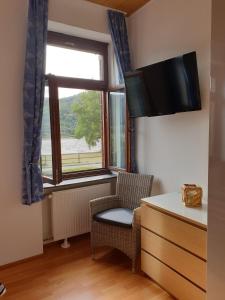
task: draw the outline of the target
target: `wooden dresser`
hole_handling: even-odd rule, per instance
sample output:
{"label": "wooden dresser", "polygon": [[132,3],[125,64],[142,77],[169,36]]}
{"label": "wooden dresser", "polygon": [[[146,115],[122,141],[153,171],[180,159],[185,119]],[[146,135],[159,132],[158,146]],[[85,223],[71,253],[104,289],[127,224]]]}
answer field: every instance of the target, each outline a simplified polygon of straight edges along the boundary
{"label": "wooden dresser", "polygon": [[167,291],[178,299],[185,300],[206,300],[206,265],[207,255],[206,250],[207,228],[207,205],[205,202],[201,208],[188,208],[183,205],[181,194],[177,193],[171,193],[142,199],[141,212],[141,267],[144,272]]}

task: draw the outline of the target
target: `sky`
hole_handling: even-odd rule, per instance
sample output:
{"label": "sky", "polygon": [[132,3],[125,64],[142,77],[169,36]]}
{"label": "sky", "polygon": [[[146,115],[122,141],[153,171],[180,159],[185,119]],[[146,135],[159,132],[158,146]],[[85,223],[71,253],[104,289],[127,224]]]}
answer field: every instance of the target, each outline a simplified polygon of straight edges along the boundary
{"label": "sky", "polygon": [[[95,54],[69,49],[48,45],[47,44],[46,63],[46,74],[50,74],[61,76],[82,78],[100,80],[100,63],[101,55]],[[70,89],[64,88],[59,88],[59,98],[71,96],[82,91],[80,90]]]}

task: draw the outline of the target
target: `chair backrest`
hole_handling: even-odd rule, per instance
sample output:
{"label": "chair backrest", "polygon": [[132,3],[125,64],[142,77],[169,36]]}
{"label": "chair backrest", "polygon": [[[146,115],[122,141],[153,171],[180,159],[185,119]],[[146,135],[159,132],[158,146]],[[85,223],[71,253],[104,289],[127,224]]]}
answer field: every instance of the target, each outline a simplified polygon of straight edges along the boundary
{"label": "chair backrest", "polygon": [[152,175],[146,175],[130,173],[123,172],[119,172],[117,180],[116,193],[120,198],[121,203],[119,204],[123,207],[133,209],[140,206],[140,200],[143,198],[150,196],[152,187],[153,177]]}

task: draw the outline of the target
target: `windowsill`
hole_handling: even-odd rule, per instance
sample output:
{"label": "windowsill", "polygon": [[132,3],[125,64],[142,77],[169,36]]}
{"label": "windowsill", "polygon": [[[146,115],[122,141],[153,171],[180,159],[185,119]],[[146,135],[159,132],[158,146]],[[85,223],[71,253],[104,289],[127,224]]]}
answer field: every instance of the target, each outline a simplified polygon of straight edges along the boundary
{"label": "windowsill", "polygon": [[90,176],[91,177],[78,178],[64,181],[59,184],[55,185],[47,183],[44,183],[44,193],[47,194],[51,193],[52,192],[64,190],[68,189],[84,187],[85,186],[89,186],[93,185],[106,183],[110,182],[118,176],[115,174],[104,174],[106,175]]}

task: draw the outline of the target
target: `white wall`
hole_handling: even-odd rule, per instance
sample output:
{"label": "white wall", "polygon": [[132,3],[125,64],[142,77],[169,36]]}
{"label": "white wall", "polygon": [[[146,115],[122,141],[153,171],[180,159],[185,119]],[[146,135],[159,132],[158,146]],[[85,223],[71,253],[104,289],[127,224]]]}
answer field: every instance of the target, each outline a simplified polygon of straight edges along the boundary
{"label": "white wall", "polygon": [[1,104],[0,115],[0,135],[1,139],[0,154],[1,177],[0,182],[0,265],[4,264],[38,254],[42,252],[42,224],[41,207],[40,203],[29,207],[25,206],[21,204],[22,156],[23,131],[22,110],[22,94],[24,63],[27,7],[27,0],[16,1],[12,0],[2,0],[0,3],[0,34],[1,38],[0,57],[0,100]]}
{"label": "white wall", "polygon": [[[0,135],[1,139],[0,156],[0,164],[2,172],[0,183],[0,265],[12,262],[41,253],[43,249],[42,244],[42,208],[40,203],[28,207],[21,204],[21,181],[23,130],[22,105],[22,95],[24,64],[26,36],[26,27],[28,0],[0,0],[0,34],[1,38],[0,57],[0,89],[1,93],[0,98],[1,103],[0,116]],[[66,24],[105,33],[107,32],[106,16],[105,12],[106,8],[92,4],[82,0],[49,0],[49,19],[58,22],[63,22]]]}
{"label": "white wall", "polygon": [[137,134],[138,138],[137,147],[137,152],[139,171],[145,173],[152,173],[160,182],[155,181],[153,192],[158,193],[169,192],[178,190],[183,183],[197,183],[203,186],[207,192],[208,156],[208,134],[209,112],[208,108],[209,96],[210,49],[211,13],[211,0],[172,0],[168,1],[164,0],[152,0],[129,18],[129,24],[130,44],[134,68],[140,67],[185,53],[195,50],[197,54],[203,110],[196,112],[181,113],[174,115],[149,118],[139,118],[137,122]]}
{"label": "white wall", "polygon": [[107,20],[107,16],[106,14],[107,8],[102,6],[98,5],[82,0],[49,0],[49,20],[60,22],[65,24],[79,27],[98,32],[104,33],[108,33]]}

